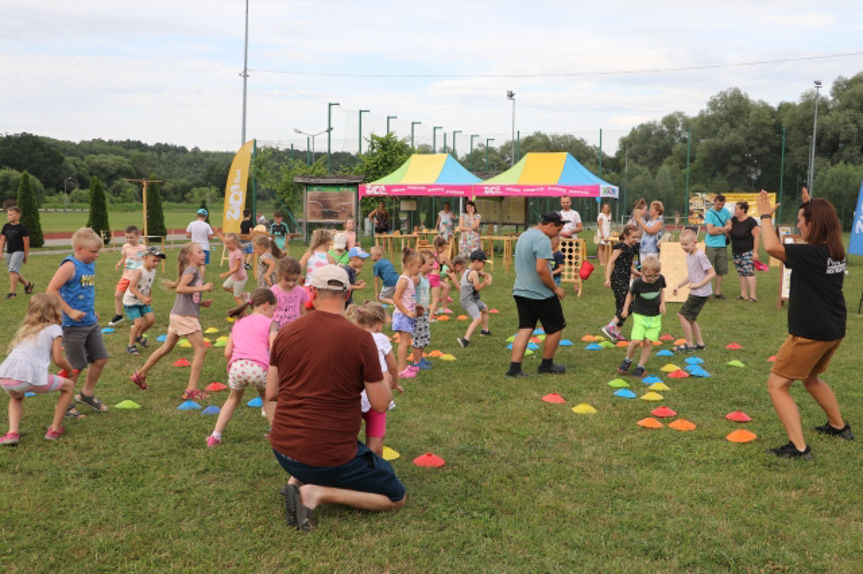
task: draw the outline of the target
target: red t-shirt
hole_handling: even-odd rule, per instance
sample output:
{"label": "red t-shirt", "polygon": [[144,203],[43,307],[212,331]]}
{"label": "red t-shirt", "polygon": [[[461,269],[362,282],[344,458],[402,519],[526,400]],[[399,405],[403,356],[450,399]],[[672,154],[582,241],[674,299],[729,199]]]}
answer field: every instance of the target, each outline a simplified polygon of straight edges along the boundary
{"label": "red t-shirt", "polygon": [[279,375],[279,394],[270,436],[272,448],[290,458],[311,466],[337,466],[349,461],[356,455],[357,439],[361,424],[361,392],[364,388],[364,381],[377,382],[383,379],[377,350],[372,334],[354,325],[341,315],[316,310],[294,321],[280,330],[272,346],[270,365],[277,367]]}

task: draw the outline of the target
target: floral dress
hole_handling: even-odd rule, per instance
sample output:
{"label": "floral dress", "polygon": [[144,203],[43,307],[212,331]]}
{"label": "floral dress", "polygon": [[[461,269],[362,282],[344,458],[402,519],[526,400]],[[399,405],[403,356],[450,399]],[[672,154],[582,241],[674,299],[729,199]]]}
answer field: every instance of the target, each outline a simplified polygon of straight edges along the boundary
{"label": "floral dress", "polygon": [[[480,248],[480,235],[478,231],[462,231],[459,243],[459,254],[464,257],[468,257],[470,253]],[[480,223],[481,217],[479,213],[472,215],[464,214],[462,217],[462,222],[465,227]]]}

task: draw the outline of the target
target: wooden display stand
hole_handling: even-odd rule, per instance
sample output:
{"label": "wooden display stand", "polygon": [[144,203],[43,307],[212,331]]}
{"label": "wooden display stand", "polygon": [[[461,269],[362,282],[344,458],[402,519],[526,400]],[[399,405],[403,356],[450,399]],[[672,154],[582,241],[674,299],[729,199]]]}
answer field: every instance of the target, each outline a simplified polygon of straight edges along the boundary
{"label": "wooden display stand", "polygon": [[[779,289],[776,307],[780,310],[784,303],[790,296],[790,283],[792,270],[785,267],[784,262],[780,262],[780,276]],[[801,235],[789,234],[780,235],[782,244],[789,244],[806,243]]]}
{"label": "wooden display stand", "polygon": [[583,282],[579,274],[582,263],[587,259],[585,239],[566,239],[561,239],[559,247],[564,256],[563,272],[561,274],[561,282],[574,283],[579,297],[582,296]]}
{"label": "wooden display stand", "polygon": [[[665,302],[675,302],[680,303],[685,302],[689,295],[689,291],[688,287],[681,288],[678,292],[677,297],[673,295],[674,287],[684,280],[688,275],[688,271],[686,261],[686,254],[679,242],[662,242],[660,255],[661,273],[665,278],[666,285],[665,296]],[[700,251],[704,251],[705,247],[705,243],[697,243],[697,247]]]}

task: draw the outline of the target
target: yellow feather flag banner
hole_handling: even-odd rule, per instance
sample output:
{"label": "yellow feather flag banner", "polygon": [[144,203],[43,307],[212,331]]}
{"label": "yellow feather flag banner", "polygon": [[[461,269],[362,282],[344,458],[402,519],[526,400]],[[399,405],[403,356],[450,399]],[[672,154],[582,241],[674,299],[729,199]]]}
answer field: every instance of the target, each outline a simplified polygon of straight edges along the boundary
{"label": "yellow feather flag banner", "polygon": [[254,140],[250,140],[237,152],[232,162],[226,183],[222,229],[223,233],[240,233],[240,222],[244,219],[242,215],[246,200],[247,186],[254,144]]}

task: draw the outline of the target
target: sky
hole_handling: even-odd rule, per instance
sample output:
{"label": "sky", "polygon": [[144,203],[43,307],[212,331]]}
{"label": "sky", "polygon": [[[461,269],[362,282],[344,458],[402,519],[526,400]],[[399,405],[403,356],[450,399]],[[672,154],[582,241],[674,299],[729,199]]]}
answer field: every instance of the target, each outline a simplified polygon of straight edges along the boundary
{"label": "sky", "polygon": [[[249,0],[248,78],[246,140],[256,138],[260,144],[305,150],[309,139],[294,132],[320,133],[332,124],[331,150],[355,152],[360,141],[358,113],[362,109],[363,136],[386,133],[387,125],[400,137],[410,138],[412,121],[416,143],[451,143],[455,129],[458,154],[489,139],[494,147],[512,139],[513,104],[506,91],[515,91],[515,128],[524,136],[536,131],[573,134],[598,146],[601,129],[603,150],[613,154],[618,139],[639,123],[657,120],[677,110],[695,116],[713,95],[732,87],[771,104],[799,100],[820,79],[828,96],[835,78],[863,72],[863,1],[713,1],[605,2],[478,0],[419,2]],[[245,0],[153,0],[130,2],[95,0],[0,0],[0,133],[28,132],[65,140],[128,139],[228,151],[239,149],[242,139]],[[314,138],[317,152],[327,149],[326,134]]]}

